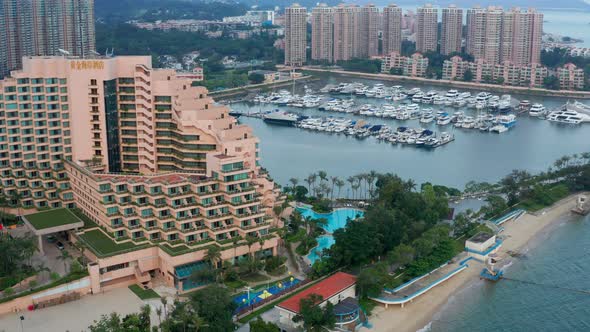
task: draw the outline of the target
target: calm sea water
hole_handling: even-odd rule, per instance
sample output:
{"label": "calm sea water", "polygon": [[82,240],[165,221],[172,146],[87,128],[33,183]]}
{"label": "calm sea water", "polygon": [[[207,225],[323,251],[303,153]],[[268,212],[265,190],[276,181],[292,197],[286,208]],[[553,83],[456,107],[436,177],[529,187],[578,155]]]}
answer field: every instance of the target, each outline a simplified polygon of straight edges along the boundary
{"label": "calm sea water", "polygon": [[[427,181],[462,188],[469,180],[486,181],[496,181],[514,169],[524,169],[536,172],[544,170],[562,155],[590,151],[590,124],[575,127],[558,125],[542,120],[519,116],[516,127],[502,134],[482,133],[477,130],[455,129],[447,125],[442,129],[434,124],[420,124],[416,121],[400,121],[342,114],[311,109],[304,110],[296,108],[282,107],[280,109],[312,116],[338,116],[365,120],[374,124],[386,124],[392,127],[405,126],[429,128],[438,131],[449,131],[455,135],[456,141],[433,150],[421,149],[382,142],[370,137],[362,140],[342,135],[314,132],[302,129],[266,124],[261,119],[241,117],[240,121],[253,127],[255,133],[261,140],[261,151],[262,163],[278,183],[288,186],[291,177],[299,178],[301,184],[310,173],[325,170],[331,176],[345,177],[371,170],[396,173],[404,178],[410,178],[419,183]],[[276,105],[260,105],[241,103],[230,105],[235,111],[252,112],[277,109]],[[521,96],[513,95],[514,99],[529,99],[534,102],[541,102],[549,109],[565,103],[566,99]],[[342,81],[352,82],[352,78],[343,78],[336,76],[327,76],[322,80],[309,85],[316,89],[322,87],[328,82],[335,83]],[[379,104],[385,102],[378,99],[359,98],[359,103]],[[346,197],[349,193],[348,189],[343,189],[341,195]],[[372,85],[376,81],[358,80]],[[429,86],[422,86],[423,90],[430,90]],[[429,105],[437,110],[439,105]],[[443,90],[442,86],[432,89]],[[392,81],[385,85],[395,85]]]}
{"label": "calm sea water", "polygon": [[[436,315],[429,330],[438,332],[451,331],[590,331],[590,294],[544,286],[526,284],[505,280],[495,283],[479,281],[470,288],[462,291],[452,298],[445,308]],[[531,248],[524,258],[513,259],[513,264],[508,267],[505,273],[506,277],[534,282],[545,285],[556,285],[567,288],[590,291],[590,279],[588,275],[590,268],[590,216],[583,218],[579,217],[561,220],[559,225],[551,232],[530,244]]]}

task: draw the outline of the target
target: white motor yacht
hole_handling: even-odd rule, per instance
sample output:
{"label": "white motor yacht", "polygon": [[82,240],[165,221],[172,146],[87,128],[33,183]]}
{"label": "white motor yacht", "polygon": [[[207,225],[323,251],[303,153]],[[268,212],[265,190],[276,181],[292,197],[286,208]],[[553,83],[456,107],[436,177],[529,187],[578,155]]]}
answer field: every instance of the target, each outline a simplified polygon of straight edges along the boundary
{"label": "white motor yacht", "polygon": [[537,117],[545,115],[546,111],[545,107],[542,104],[536,103],[532,105],[529,111],[529,115],[535,117]]}

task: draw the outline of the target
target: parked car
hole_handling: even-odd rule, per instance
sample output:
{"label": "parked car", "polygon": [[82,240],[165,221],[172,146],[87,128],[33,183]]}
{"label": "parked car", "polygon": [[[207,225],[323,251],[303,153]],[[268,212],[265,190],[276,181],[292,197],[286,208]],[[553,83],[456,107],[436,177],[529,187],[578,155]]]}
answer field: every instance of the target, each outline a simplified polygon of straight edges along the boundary
{"label": "parked car", "polygon": [[55,243],[57,239],[56,238],[55,236],[51,235],[50,234],[47,238],[47,241],[50,243]]}
{"label": "parked car", "polygon": [[59,241],[55,243],[57,244],[56,245],[59,250],[64,250],[64,248],[65,248],[63,243]]}

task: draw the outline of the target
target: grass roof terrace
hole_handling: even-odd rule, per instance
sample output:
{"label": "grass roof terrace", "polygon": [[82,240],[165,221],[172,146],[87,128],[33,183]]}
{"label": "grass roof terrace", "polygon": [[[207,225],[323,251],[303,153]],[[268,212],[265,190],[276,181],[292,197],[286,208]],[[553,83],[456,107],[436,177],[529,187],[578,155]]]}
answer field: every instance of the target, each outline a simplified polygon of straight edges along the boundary
{"label": "grass roof terrace", "polygon": [[67,226],[64,228],[68,228],[67,225],[75,228],[80,227],[80,222],[84,226],[84,221],[77,217],[73,212],[66,208],[58,208],[24,216],[22,217],[37,231],[48,230],[52,228],[58,228],[61,226]]}
{"label": "grass roof terrace", "polygon": [[108,257],[124,253],[147,248],[152,246],[152,244],[142,244],[138,245],[130,241],[121,243],[118,243],[98,229],[94,229],[78,235],[79,239],[98,257]]}

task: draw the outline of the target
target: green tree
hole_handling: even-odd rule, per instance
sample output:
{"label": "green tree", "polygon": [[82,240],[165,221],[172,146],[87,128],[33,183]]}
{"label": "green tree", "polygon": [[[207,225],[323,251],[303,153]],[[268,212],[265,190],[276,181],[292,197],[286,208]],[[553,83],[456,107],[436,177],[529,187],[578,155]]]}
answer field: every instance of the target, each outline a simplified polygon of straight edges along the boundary
{"label": "green tree", "polygon": [[552,75],[549,76],[544,78],[543,81],[543,87],[547,89],[554,90],[559,90],[560,88],[560,84],[559,80],[556,76]]}
{"label": "green tree", "polygon": [[384,284],[386,283],[388,278],[387,267],[381,263],[369,268],[362,269],[357,279],[357,288],[359,292],[359,296],[362,298],[373,297],[377,296],[382,292]]}
{"label": "green tree", "polygon": [[228,289],[227,289],[216,284],[213,284],[192,294],[190,298],[191,307],[196,309],[197,315],[203,319],[203,331],[219,332],[232,331],[234,330],[234,324],[232,318],[236,305]]}
{"label": "green tree", "polygon": [[221,259],[221,248],[215,245],[213,245],[208,247],[204,258],[209,262],[212,267],[217,268],[219,267],[219,263]]}
{"label": "green tree", "polygon": [[402,266],[406,265],[411,262],[414,258],[416,254],[415,250],[412,246],[405,244],[401,244],[397,246],[393,250],[388,253],[388,258],[391,264],[398,264]]}
{"label": "green tree", "polygon": [[133,313],[122,317],[118,314],[114,312],[109,315],[102,315],[98,321],[95,320],[93,324],[88,327],[90,332],[150,332],[151,325],[150,318],[150,309],[149,305],[144,305],[139,313]]}
{"label": "green tree", "polygon": [[192,331],[197,332],[207,327],[205,320],[199,316],[198,311],[193,306],[193,302],[185,302],[175,301],[174,308],[167,319],[160,324],[160,328],[162,332],[183,332]]}
{"label": "green tree", "polygon": [[257,72],[252,72],[252,73],[248,75],[248,79],[254,84],[259,84],[264,82],[265,80],[265,75]]}
{"label": "green tree", "polygon": [[311,332],[317,332],[330,330],[335,326],[336,320],[333,310],[333,306],[331,302],[327,301],[323,308],[318,305],[323,302],[322,296],[315,294],[311,294],[307,297],[300,300],[300,313],[293,318],[293,322],[302,322],[304,330]]}

